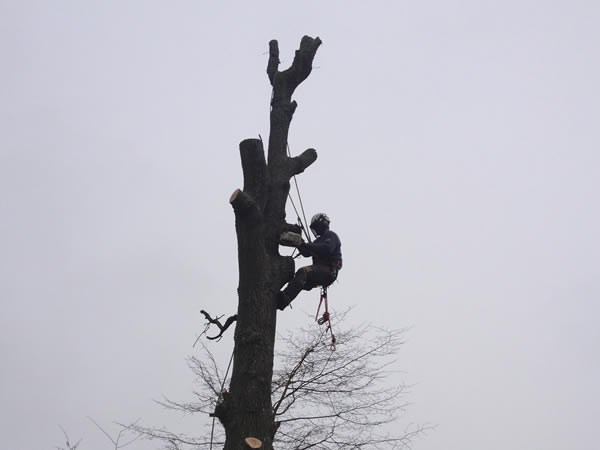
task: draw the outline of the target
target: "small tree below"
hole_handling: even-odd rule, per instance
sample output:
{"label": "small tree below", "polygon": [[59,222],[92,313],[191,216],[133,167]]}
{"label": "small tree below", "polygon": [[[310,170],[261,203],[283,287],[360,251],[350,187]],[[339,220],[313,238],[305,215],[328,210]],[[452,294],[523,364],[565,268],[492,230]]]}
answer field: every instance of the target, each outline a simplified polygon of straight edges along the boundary
{"label": "small tree below", "polygon": [[[392,331],[364,325],[356,328],[344,329],[339,327],[341,317],[337,315],[339,343],[336,351],[331,351],[329,336],[324,328],[314,324],[281,338],[281,350],[276,356],[277,368],[274,372],[271,396],[276,429],[272,446],[283,449],[305,450],[310,448],[332,450],[372,448],[381,449],[406,449],[411,441],[428,427],[420,426],[399,428],[400,415],[407,405],[402,397],[406,390],[406,385],[394,381],[394,359],[402,342],[402,331]],[[221,386],[226,385],[228,380],[205,345],[202,356],[189,357],[189,366],[196,377],[199,387],[194,393],[194,401],[178,402],[167,399],[159,403],[169,409],[189,414],[210,415],[222,400]],[[162,441],[168,450],[210,449],[212,439],[213,449],[225,444],[225,430],[218,425],[212,438],[210,433],[200,437],[183,436],[168,430],[136,426],[132,429],[148,438]]]}

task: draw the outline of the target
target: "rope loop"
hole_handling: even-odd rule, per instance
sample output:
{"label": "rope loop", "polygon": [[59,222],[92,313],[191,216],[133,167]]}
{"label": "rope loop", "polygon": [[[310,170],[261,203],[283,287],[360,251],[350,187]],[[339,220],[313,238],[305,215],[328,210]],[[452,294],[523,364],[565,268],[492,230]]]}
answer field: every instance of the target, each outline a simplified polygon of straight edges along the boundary
{"label": "rope loop", "polygon": [[[316,315],[314,320],[320,325],[327,324],[326,330],[331,334],[331,342],[330,347],[332,351],[336,351],[336,340],[335,336],[333,332],[331,321],[331,316],[328,310],[328,306],[327,287],[321,287],[320,300]],[[324,311],[321,317],[319,319],[319,315],[321,308],[322,304],[324,304]]]}

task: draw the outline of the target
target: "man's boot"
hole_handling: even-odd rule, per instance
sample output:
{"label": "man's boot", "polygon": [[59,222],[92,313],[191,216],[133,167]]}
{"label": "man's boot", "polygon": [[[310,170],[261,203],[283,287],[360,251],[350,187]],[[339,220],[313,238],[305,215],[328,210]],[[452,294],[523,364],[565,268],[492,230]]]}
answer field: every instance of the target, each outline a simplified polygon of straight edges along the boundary
{"label": "man's boot", "polygon": [[282,291],[281,290],[278,294],[277,301],[277,308],[282,311],[291,303],[291,301],[287,295]]}

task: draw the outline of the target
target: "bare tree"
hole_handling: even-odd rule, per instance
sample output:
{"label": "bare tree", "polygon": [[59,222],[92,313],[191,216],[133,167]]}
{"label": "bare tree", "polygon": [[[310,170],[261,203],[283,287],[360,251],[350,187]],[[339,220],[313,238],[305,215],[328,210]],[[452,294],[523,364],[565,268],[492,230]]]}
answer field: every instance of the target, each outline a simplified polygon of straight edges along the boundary
{"label": "bare tree", "polygon": [[[345,330],[337,330],[338,340],[337,351],[331,351],[328,330],[315,324],[280,338],[283,349],[276,354],[277,368],[274,372],[271,392],[272,412],[275,422],[274,446],[287,449],[301,450],[313,448],[326,450],[371,448],[380,449],[399,449],[408,447],[412,439],[429,428],[422,426],[399,427],[400,416],[407,405],[402,399],[407,386],[392,379],[399,374],[393,370],[396,354],[401,343],[402,331],[388,330],[365,325]],[[194,401],[178,402],[166,399],[158,403],[169,409],[189,414],[211,414],[224,399],[220,388],[228,382],[208,348],[203,346],[202,357],[189,357],[189,366],[195,375],[200,389],[194,391]],[[147,438],[162,441],[167,449],[202,449],[211,447],[211,436],[209,432],[202,437],[183,436],[168,430],[135,426],[134,430]],[[225,432],[218,424],[212,439],[212,446],[224,445]],[[336,315],[338,326],[340,317]]]}
{"label": "bare tree", "polygon": [[[375,437],[371,432],[372,427],[390,422],[399,391],[388,390],[370,391],[369,387],[385,367],[367,368],[360,365],[363,360],[393,346],[396,337],[393,333],[364,355],[354,354],[350,348],[344,353],[323,355],[319,350],[322,336],[306,349],[300,360],[280,372],[273,372],[277,309],[277,297],[282,287],[292,279],[295,270],[293,258],[279,254],[279,236],[286,231],[298,231],[298,226],[285,222],[285,208],[292,177],[301,173],[317,159],[317,152],[311,148],[294,158],[287,153],[289,126],[298,104],[291,98],[296,89],[311,73],[313,60],[322,40],[305,35],[289,69],[279,71],[279,52],[277,40],[270,41],[267,74],[272,87],[268,152],[266,158],[261,139],[248,139],[240,142],[240,154],[244,180],[243,190],[236,189],[229,199],[234,211],[238,248],[239,281],[237,314],[231,316],[223,327],[216,319],[221,336],[227,326],[237,320],[234,338],[233,369],[228,388],[218,391],[214,378],[205,378],[209,390],[219,398],[212,413],[223,425],[225,435],[224,450],[236,450],[250,447],[271,450],[275,439],[295,448],[346,448],[351,440],[355,448],[382,443],[402,445],[406,438]],[[306,405],[301,414],[291,415],[299,404]],[[348,441],[336,440],[340,430],[348,437]],[[208,398],[200,398],[201,409],[206,408]],[[208,321],[212,320],[208,313],[203,312]],[[203,363],[192,361],[200,369]]]}
{"label": "bare tree", "polygon": [[330,351],[326,329],[305,330],[301,335],[291,334],[284,339],[288,347],[280,356],[283,366],[275,371],[273,383],[273,411],[278,428],[276,439],[280,448],[303,450],[311,448],[326,449],[391,448],[404,448],[417,433],[424,431],[422,427],[405,429],[402,433],[392,434],[386,432],[386,426],[398,422],[399,416],[407,404],[401,398],[407,387],[401,383],[386,385],[385,381],[391,374],[393,359],[401,343],[402,332],[362,326],[338,333],[337,351]]}
{"label": "bare tree", "polygon": [[277,40],[270,41],[267,74],[272,87],[268,152],[266,158],[261,139],[248,139],[241,142],[239,147],[244,180],[243,190],[236,189],[229,199],[234,211],[238,248],[239,279],[233,368],[228,390],[214,412],[225,428],[225,450],[236,450],[259,445],[266,450],[271,450],[276,429],[271,394],[277,309],[277,295],[284,284],[291,280],[295,270],[293,258],[279,254],[279,237],[283,231],[297,230],[297,226],[285,222],[285,207],[290,187],[290,179],[303,171],[317,159],[317,152],[311,148],[294,158],[287,155],[288,134],[290,122],[298,104],[291,99],[296,89],[311,73],[313,60],[322,40],[304,35],[291,65],[287,70],[279,71],[279,52]]}
{"label": "bare tree", "polygon": [[[291,98],[296,89],[311,73],[313,60],[322,40],[318,38],[303,36],[290,68],[279,72],[279,52],[277,40],[270,41],[267,74],[272,87],[268,152],[265,156],[262,139],[246,139],[239,146],[244,182],[243,190],[236,189],[229,199],[234,211],[238,248],[239,279],[237,312],[223,325],[204,311],[205,317],[220,328],[219,338],[229,325],[237,321],[234,336],[233,366],[231,378],[226,380],[208,351],[207,360],[191,357],[190,366],[203,385],[194,402],[177,403],[166,399],[161,403],[166,407],[188,413],[208,413],[219,420],[222,427],[206,438],[187,437],[164,429],[143,428],[135,424],[126,428],[152,439],[160,439],[168,449],[201,448],[223,445],[225,450],[252,448],[273,449],[274,442],[298,450],[313,448],[325,449],[402,448],[423,428],[415,428],[399,434],[385,434],[385,426],[395,422],[404,405],[397,402],[405,387],[386,388],[380,383],[388,371],[388,357],[394,354],[400,342],[398,332],[381,330],[372,337],[364,327],[338,334],[338,352],[330,351],[327,334],[316,327],[301,340],[287,336],[287,350],[277,356],[282,365],[274,372],[277,307],[277,297],[282,287],[293,278],[295,270],[294,258],[279,254],[279,236],[286,231],[299,232],[299,226],[285,222],[285,208],[292,177],[301,173],[318,158],[312,147],[295,157],[288,156],[288,132],[297,103]],[[107,434],[117,449],[120,441]]]}

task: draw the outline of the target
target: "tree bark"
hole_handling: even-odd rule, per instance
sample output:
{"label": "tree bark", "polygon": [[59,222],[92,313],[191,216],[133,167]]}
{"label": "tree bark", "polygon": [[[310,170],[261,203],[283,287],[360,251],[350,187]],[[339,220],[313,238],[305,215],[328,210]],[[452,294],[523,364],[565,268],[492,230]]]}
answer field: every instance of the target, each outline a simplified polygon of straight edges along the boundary
{"label": "tree bark", "polygon": [[248,449],[248,438],[259,439],[263,449],[271,450],[276,428],[273,415],[271,394],[278,291],[294,276],[294,259],[279,255],[279,235],[291,227],[285,220],[285,207],[290,187],[290,177],[303,171],[318,158],[315,149],[309,149],[293,159],[287,155],[288,131],[297,103],[291,98],[297,86],[310,75],[315,54],[321,43],[321,39],[304,36],[296,53],[292,64],[286,71],[279,71],[279,52],[277,40],[270,41],[267,73],[273,88],[270,117],[270,133],[266,160],[262,140],[250,139],[242,141],[239,147],[244,180],[243,190],[236,190],[229,199],[234,211],[238,248],[239,277],[237,322],[235,333],[234,360],[230,387],[215,411],[226,431],[225,450]]}

